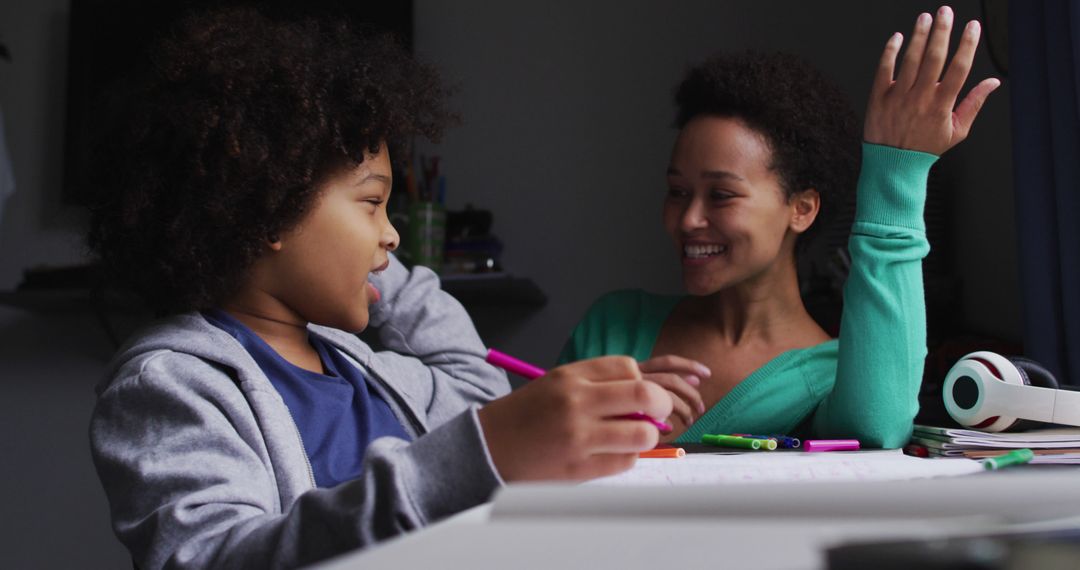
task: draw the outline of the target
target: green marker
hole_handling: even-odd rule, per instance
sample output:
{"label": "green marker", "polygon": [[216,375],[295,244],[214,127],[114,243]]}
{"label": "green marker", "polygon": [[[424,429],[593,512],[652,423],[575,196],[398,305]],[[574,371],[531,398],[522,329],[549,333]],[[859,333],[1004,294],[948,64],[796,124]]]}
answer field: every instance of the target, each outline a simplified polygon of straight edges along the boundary
{"label": "green marker", "polygon": [[1014,465],[1020,465],[1030,462],[1034,457],[1034,452],[1030,449],[1018,449],[996,457],[987,458],[982,461],[983,465],[986,470],[994,470]]}
{"label": "green marker", "polygon": [[718,446],[727,447],[748,449],[757,450],[761,448],[762,444],[762,440],[725,435],[718,435],[704,434],[701,439],[702,443]]}

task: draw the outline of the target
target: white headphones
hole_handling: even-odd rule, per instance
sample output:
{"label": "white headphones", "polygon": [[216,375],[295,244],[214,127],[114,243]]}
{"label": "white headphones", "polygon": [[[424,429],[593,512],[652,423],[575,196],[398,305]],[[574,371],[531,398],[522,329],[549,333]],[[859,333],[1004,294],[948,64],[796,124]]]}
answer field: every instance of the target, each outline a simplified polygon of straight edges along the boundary
{"label": "white headphones", "polygon": [[943,388],[943,396],[946,409],[953,419],[964,426],[990,432],[1029,429],[1034,426],[1023,420],[1080,426],[1080,392],[1060,389],[1055,377],[1040,364],[1028,359],[1017,357],[1006,357],[989,351],[979,351],[964,356],[948,371]]}

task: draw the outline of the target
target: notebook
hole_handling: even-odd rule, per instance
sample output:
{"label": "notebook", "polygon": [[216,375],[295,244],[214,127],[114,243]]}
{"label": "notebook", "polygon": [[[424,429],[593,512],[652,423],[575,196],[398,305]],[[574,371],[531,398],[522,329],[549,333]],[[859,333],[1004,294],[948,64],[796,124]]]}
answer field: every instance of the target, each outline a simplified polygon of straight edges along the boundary
{"label": "notebook", "polygon": [[911,442],[926,448],[930,455],[936,457],[959,457],[977,459],[1003,454],[1013,449],[1028,448],[1036,452],[1032,464],[1080,464],[1080,428],[1062,428],[1033,430],[1022,432],[1004,432],[994,433],[974,430],[915,425]]}
{"label": "notebook", "polygon": [[1022,448],[1063,448],[1080,447],[1080,428],[1063,428],[1032,430],[1021,432],[986,432],[974,430],[915,425],[913,436],[953,444],[953,447]]}

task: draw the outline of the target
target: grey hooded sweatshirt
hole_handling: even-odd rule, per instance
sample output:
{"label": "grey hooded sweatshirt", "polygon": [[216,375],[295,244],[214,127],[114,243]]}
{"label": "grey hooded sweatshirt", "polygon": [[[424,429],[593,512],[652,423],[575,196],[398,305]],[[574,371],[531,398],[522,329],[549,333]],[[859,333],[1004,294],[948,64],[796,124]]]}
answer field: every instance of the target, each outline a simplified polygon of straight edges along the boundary
{"label": "grey hooded sweatshirt", "polygon": [[437,276],[423,266],[408,271],[392,255],[389,269],[371,279],[384,295],[372,308],[370,321],[387,351],[376,352],[352,334],[311,324],[309,330],[352,359],[386,400],[414,442],[384,436],[367,447],[361,477],[332,488],[316,488],[306,452],[287,406],[249,354],[234,338],[195,313],[179,315],[155,323],[139,333],[117,354],[101,386],[89,429],[93,459],[109,501],[114,530],[140,568],[281,568],[308,564],[403,533],[488,500],[501,481],[490,458],[476,414],[477,406],[510,392],[505,373],[485,363],[485,349],[466,312],[457,301],[441,290]]}

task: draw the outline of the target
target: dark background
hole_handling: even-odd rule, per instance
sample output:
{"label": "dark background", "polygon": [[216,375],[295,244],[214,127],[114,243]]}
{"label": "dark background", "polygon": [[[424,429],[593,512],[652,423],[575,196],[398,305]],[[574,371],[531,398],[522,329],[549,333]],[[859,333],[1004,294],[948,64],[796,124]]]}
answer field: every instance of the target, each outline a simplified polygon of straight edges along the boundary
{"label": "dark background", "polygon": [[[147,47],[185,14],[214,6],[251,4],[237,0],[188,0],[168,2],[137,0],[73,0],[69,18],[66,114],[64,149],[63,199],[65,204],[84,204],[89,190],[84,184],[90,165],[91,155],[88,150],[93,141],[96,121],[111,85],[133,71],[148,65]],[[394,32],[406,46],[412,44],[412,2],[372,2],[333,0],[306,0],[300,3],[281,0],[262,0],[258,6],[269,15],[294,18],[310,15],[328,15],[348,18]]]}

